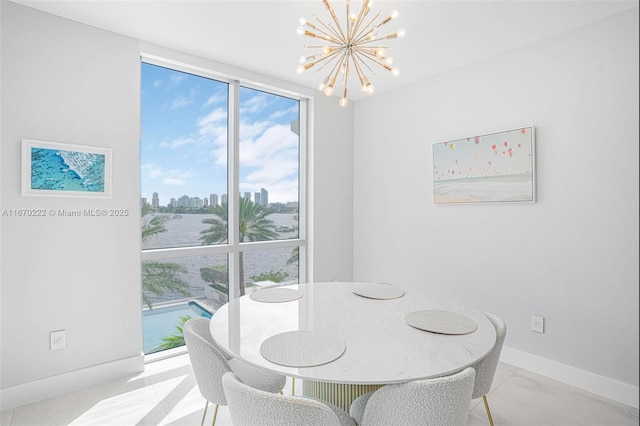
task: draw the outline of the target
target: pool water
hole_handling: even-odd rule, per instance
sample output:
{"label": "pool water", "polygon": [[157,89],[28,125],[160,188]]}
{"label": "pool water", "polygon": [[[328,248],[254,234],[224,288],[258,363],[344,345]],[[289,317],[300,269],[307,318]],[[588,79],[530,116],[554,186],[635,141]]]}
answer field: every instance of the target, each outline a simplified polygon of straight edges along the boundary
{"label": "pool water", "polygon": [[211,313],[195,302],[191,301],[190,302],[166,307],[160,307],[143,311],[143,349],[145,354],[152,353],[157,348],[164,343],[163,338],[170,336],[179,334],[176,326],[181,325],[181,317],[188,316],[192,318],[203,316],[201,317],[211,318]]}

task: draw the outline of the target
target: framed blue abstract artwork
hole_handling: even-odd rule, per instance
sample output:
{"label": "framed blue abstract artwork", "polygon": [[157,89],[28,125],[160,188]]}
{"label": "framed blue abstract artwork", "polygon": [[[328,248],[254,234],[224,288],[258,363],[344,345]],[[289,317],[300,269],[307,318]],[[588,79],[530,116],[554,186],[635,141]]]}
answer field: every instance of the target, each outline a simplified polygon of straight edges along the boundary
{"label": "framed blue abstract artwork", "polygon": [[100,198],[111,198],[111,173],[112,151],[107,148],[68,144],[27,139],[22,139],[22,195],[27,196],[87,197]]}
{"label": "framed blue abstract artwork", "polygon": [[534,127],[529,126],[514,129],[437,143],[433,145],[433,166],[434,204],[495,203],[535,203],[535,195]]}

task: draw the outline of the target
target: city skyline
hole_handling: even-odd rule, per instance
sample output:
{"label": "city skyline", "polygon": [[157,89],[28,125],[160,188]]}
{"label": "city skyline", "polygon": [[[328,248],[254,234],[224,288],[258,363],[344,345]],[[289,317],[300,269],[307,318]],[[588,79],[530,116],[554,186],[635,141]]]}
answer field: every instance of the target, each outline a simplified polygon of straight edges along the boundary
{"label": "city skyline", "polygon": [[[166,207],[193,207],[197,208],[218,205],[227,202],[227,194],[218,194],[212,193],[201,198],[198,195],[192,196],[185,194],[176,199],[172,197],[169,201],[162,204],[159,192],[153,192],[150,203],[147,197],[141,196],[141,200],[142,204],[149,203],[153,208]],[[238,193],[240,197],[247,198],[256,204],[269,205],[269,193],[266,189],[262,188],[259,192],[252,193],[247,191]],[[297,204],[297,201],[276,202],[282,204]],[[179,202],[182,200],[190,200],[194,202]]]}

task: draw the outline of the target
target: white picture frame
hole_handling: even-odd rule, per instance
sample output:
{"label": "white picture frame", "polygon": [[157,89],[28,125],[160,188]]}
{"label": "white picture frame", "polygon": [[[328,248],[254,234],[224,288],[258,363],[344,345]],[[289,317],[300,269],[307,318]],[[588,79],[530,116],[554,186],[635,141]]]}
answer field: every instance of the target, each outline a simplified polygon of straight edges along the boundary
{"label": "white picture frame", "polygon": [[526,126],[507,130],[437,143],[433,145],[433,178],[434,204],[514,203],[534,203],[536,199],[535,146],[535,130],[533,126]]}
{"label": "white picture frame", "polygon": [[66,197],[99,198],[111,198],[111,190],[112,152],[111,148],[97,147],[28,139],[22,139],[21,192],[23,196]]}

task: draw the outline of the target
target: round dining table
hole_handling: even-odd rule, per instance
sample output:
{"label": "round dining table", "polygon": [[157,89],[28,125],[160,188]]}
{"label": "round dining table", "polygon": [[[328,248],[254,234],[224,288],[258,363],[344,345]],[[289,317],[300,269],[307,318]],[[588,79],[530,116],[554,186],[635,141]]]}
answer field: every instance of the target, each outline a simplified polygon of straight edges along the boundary
{"label": "round dining table", "polygon": [[[443,376],[457,372],[480,361],[492,350],[496,341],[496,331],[489,319],[480,311],[420,288],[358,282],[319,282],[264,288],[231,301],[215,311],[209,323],[212,338],[230,355],[271,371],[303,380],[303,394],[327,400],[347,410],[351,401],[361,394],[384,385]],[[413,318],[428,318],[434,314],[441,320],[424,325],[409,324]]]}

